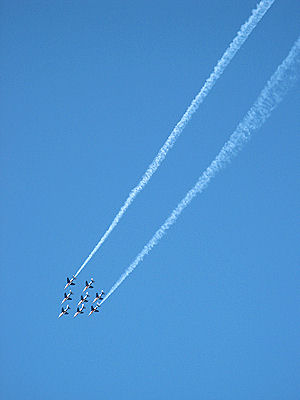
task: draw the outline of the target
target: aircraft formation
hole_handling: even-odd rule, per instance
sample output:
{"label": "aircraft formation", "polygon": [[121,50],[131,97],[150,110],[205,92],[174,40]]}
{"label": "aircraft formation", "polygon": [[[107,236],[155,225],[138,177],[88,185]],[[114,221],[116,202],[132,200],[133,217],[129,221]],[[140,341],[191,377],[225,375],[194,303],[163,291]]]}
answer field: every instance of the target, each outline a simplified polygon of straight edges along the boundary
{"label": "aircraft formation", "polygon": [[[77,317],[79,314],[83,314],[85,308],[85,303],[87,303],[90,296],[87,290],[93,288],[94,281],[91,277],[90,282],[86,281],[85,286],[82,291],[85,294],[80,296],[80,299],[77,304],[77,308],[73,318]],[[99,312],[98,308],[102,305],[97,302],[103,300],[103,296],[106,295],[102,289],[100,293],[96,292],[95,297],[92,302],[97,304],[95,305],[91,305],[90,311],[88,315],[89,316],[95,312]],[[68,301],[72,301],[71,295],[75,294],[70,289],[68,294],[65,292],[61,304]],[[58,317],[59,318],[64,315],[68,315],[71,308],[68,303],[67,306],[61,308],[61,311]],[[76,279],[74,275],[70,280],[67,276],[67,282],[64,289],[66,289],[71,286],[75,286],[75,281]]]}

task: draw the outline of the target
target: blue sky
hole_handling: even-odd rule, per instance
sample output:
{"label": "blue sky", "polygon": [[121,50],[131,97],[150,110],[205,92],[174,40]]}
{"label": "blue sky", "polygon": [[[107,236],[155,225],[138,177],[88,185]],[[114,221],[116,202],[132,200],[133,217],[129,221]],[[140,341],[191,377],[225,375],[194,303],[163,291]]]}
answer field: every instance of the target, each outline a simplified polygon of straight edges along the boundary
{"label": "blue sky", "polygon": [[[299,324],[297,320],[299,299],[298,215],[299,181],[299,85],[291,90],[280,106],[232,164],[218,175],[203,194],[196,198],[161,242],[96,315],[57,319],[66,276],[75,272],[104,232],[121,205],[206,79],[241,25],[249,16],[256,1],[167,1],[73,1],[3,1],[1,17],[1,186],[1,257],[2,263],[1,396],[6,399],[78,399],[87,395],[112,399],[263,399],[297,399],[299,395]],[[193,118],[159,170],[97,254],[78,277],[74,295],[77,301],[84,280],[94,276],[97,289],[108,290],[211,161],[254,101],[267,80],[286,55],[299,34],[299,3],[295,0],[277,0],[232,62]]]}

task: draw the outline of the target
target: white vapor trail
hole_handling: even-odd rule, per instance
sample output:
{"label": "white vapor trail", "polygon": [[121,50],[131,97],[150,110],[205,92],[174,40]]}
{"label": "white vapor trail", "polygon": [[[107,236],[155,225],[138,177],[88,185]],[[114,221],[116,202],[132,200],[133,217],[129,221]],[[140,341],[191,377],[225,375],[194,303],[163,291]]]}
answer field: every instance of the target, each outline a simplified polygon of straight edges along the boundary
{"label": "white vapor trail", "polygon": [[190,204],[194,197],[205,189],[211,180],[221,169],[225,167],[240,150],[250,137],[251,133],[262,126],[276,106],[279,104],[288,90],[296,80],[300,67],[300,36],[293,46],[285,60],[280,65],[270,79],[249,111],[217,155],[208,168],[204,171],[195,185],[186,195],[173,211],[160,228],[156,232],[152,238],[144,247],[136,258],[120,277],[112,287],[102,302],[106,301],[136,267],[152,249],[160,241],[167,231],[175,222],[184,209]]}
{"label": "white vapor trail", "polygon": [[146,185],[165,158],[168,152],[173,146],[187,124],[200,105],[223,73],[226,68],[258,23],[274,2],[276,0],[262,0],[256,7],[247,21],[241,27],[236,36],[224,53],[222,57],[218,62],[213,71],[198,94],[194,99],[163,145],[154,159],[145,172],[140,181],[131,191],[125,202],[100,240],[81,266],[76,273],[75,278],[91,259],[101,246],[119,222],[122,217],[137,195]]}

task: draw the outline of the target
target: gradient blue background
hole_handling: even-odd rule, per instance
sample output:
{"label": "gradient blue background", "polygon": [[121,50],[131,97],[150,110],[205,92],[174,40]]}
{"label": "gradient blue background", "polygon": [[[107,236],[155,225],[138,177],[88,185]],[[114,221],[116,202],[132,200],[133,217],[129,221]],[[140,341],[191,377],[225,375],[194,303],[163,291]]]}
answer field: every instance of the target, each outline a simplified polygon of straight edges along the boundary
{"label": "gradient blue background", "polygon": [[[1,399],[74,399],[91,398],[143,400],[170,399],[267,399],[294,400],[300,397],[299,362],[299,229],[297,225],[299,190],[299,85],[292,90],[264,126],[228,168],[220,173],[203,194],[195,199],[162,241],[103,307],[100,313],[89,318],[85,315],[72,319],[75,308],[73,301],[71,315],[57,320],[66,276],[74,274],[108,226],[130,191],[137,182],[255,5],[255,0],[229,1],[9,1],[3,0],[1,8],[1,244]],[[183,133],[166,160],[102,248],[79,276],[75,290],[76,302],[84,280],[94,276],[97,288],[108,290],[211,161],[254,101],[267,80],[286,55],[299,34],[300,3],[296,0],[277,0],[242,48]]]}

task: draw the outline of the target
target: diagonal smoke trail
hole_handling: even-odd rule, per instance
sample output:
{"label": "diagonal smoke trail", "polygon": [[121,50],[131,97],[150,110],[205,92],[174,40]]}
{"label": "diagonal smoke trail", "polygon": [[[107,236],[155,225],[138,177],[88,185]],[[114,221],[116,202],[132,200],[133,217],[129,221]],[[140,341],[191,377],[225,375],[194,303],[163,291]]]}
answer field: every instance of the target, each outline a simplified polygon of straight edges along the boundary
{"label": "diagonal smoke trail", "polygon": [[197,194],[202,192],[206,188],[210,181],[221,169],[225,167],[240,150],[250,137],[251,133],[262,126],[276,106],[279,104],[288,90],[295,82],[300,69],[300,36],[290,51],[287,57],[277,69],[270,79],[249,111],[225,144],[219,153],[210,165],[203,173],[195,185],[186,195],[173,211],[160,228],[156,232],[150,241],[146,244],[142,250],[131,264],[112,287],[101,303],[106,301],[143,259],[162,238],[170,227],[174,224],[181,213],[190,203]]}
{"label": "diagonal smoke trail", "polygon": [[75,274],[75,278],[91,259],[101,246],[119,222],[122,217],[137,195],[146,185],[165,158],[168,152],[173,146],[187,124],[216,82],[222,74],[235,55],[264,15],[271,6],[275,0],[262,0],[252,12],[251,16],[249,18],[241,27],[236,36],[224,53],[222,57],[218,62],[213,71],[198,94],[194,99],[186,111],[181,119],[177,124],[164,144],[159,151],[157,155],[147,169],[140,181],[131,192],[109,227],[95,247]]}

